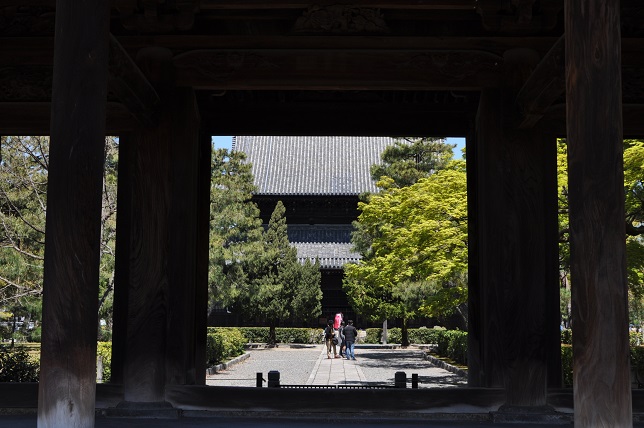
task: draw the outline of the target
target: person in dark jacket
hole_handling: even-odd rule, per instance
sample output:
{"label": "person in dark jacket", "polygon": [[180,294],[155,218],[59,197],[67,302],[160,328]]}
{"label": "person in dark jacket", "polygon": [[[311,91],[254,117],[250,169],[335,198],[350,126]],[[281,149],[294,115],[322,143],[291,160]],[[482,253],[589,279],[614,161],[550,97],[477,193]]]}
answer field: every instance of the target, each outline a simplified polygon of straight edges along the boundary
{"label": "person in dark jacket", "polygon": [[341,320],[341,324],[339,330],[338,328],[339,348],[339,353],[340,357],[344,357],[345,356],[343,350],[345,346],[344,334],[345,322]]}
{"label": "person in dark jacket", "polygon": [[344,329],[345,353],[347,359],[356,360],[354,352],[354,345],[358,334],[357,329],[353,325],[353,320],[348,320],[347,324]]}

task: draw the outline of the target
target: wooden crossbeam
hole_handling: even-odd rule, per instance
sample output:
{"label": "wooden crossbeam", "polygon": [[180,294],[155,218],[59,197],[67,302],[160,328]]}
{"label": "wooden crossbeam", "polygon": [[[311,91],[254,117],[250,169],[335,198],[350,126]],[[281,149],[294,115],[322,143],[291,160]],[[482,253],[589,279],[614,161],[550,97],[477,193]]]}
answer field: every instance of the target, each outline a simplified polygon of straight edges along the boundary
{"label": "wooden crossbeam", "polygon": [[519,92],[516,99],[517,104],[522,116],[518,127],[524,129],[533,127],[545,114],[549,106],[563,94],[565,90],[565,68],[564,64],[565,42],[563,35],[554,45],[538,65]]}
{"label": "wooden crossbeam", "polygon": [[484,51],[473,51],[425,50],[411,51],[383,50],[376,52],[364,50],[325,50],[321,51],[299,50],[196,50],[174,57],[173,62],[176,73],[176,84],[180,86],[192,86],[198,89],[210,89],[269,90],[273,89],[342,90],[371,90],[375,89],[408,90],[414,89],[423,90],[445,89],[458,90],[475,90],[498,85],[504,58]]}
{"label": "wooden crossbeam", "polygon": [[147,126],[152,126],[156,123],[159,107],[160,99],[154,88],[147,79],[139,68],[114,36],[110,34],[109,59],[109,88],[120,100],[138,121]]}

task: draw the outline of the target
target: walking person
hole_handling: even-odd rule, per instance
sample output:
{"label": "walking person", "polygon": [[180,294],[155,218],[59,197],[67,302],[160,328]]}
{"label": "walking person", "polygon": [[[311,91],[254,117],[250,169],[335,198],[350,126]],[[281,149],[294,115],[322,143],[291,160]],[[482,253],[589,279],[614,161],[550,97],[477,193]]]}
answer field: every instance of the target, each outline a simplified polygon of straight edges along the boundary
{"label": "walking person", "polygon": [[354,352],[354,347],[356,339],[358,334],[357,329],[353,325],[353,320],[348,320],[347,324],[344,328],[345,353],[347,359],[356,360]]}
{"label": "walking person", "polygon": [[333,327],[333,320],[329,320],[326,327],[324,331],[325,342],[327,350],[327,358],[331,359],[331,349],[333,349],[333,358],[338,357],[336,348],[336,344],[334,343],[335,335],[335,330]]}

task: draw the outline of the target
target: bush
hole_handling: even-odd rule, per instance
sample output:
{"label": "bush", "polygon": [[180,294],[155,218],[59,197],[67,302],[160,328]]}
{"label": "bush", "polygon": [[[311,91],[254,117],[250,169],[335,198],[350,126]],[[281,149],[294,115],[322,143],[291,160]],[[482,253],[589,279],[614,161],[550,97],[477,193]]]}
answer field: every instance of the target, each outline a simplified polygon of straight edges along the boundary
{"label": "bush", "polygon": [[102,357],[103,366],[102,371],[102,379],[103,383],[110,382],[111,378],[111,368],[112,346],[112,342],[97,342],[97,356]]}
{"label": "bush", "polygon": [[235,328],[218,328],[210,329],[209,327],[207,337],[207,364],[212,365],[219,364],[244,353],[244,346],[248,341],[239,329]]}
{"label": "bush", "polygon": [[444,327],[437,327],[429,328],[425,327],[421,327],[417,329],[409,329],[409,337],[410,343],[419,344],[437,344],[439,335],[446,330]]}
{"label": "bush", "polygon": [[276,328],[276,338],[278,343],[286,343],[305,344],[322,343],[322,335],[323,331],[322,329],[300,328]]}
{"label": "bush", "polygon": [[561,343],[564,344],[572,345],[572,330],[570,329],[562,329],[561,332]]}
{"label": "bush", "polygon": [[[387,343],[401,344],[402,340],[402,332],[401,328],[395,327],[393,328],[388,328],[387,331]],[[381,332],[381,336],[382,338],[382,334]]]}
{"label": "bush", "polygon": [[[276,328],[276,339],[278,343],[316,344],[324,343],[322,335],[324,330],[317,328]],[[267,343],[269,338],[269,327],[235,327],[247,339],[247,343]],[[208,334],[220,329],[227,329],[224,327],[208,327]]]}
{"label": "bush", "polygon": [[447,352],[447,356],[455,361],[460,364],[467,365],[467,353],[468,347],[467,332],[456,330],[446,331],[444,333],[448,338]]}
{"label": "bush", "polygon": [[10,349],[5,347],[0,347],[0,382],[38,382],[40,369],[39,362],[34,360],[24,348],[19,347]]}
{"label": "bush", "polygon": [[40,343],[41,341],[42,329],[41,327],[37,327],[30,331],[28,338],[27,338],[29,342],[35,342]]}
{"label": "bush", "polygon": [[380,328],[367,328],[366,331],[366,337],[365,335],[364,343],[371,344],[375,344],[380,343],[381,333],[382,335],[382,329]]}
{"label": "bush", "polygon": [[561,344],[562,375],[563,387],[572,387],[573,381],[572,369],[573,365],[573,359],[572,346],[569,344]]}

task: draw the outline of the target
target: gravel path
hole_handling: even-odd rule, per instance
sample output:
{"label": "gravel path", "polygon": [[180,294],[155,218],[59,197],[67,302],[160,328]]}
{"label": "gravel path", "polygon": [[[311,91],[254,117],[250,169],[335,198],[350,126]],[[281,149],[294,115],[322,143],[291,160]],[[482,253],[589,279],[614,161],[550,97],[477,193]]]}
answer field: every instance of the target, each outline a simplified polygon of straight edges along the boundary
{"label": "gravel path", "polygon": [[[265,380],[270,370],[279,370],[282,384],[305,384],[315,369],[318,359],[325,355],[322,345],[281,345],[276,348],[249,350],[250,357],[244,361],[226,370],[207,377],[207,385],[224,386],[245,386],[254,387],[256,382],[256,373],[261,372]],[[356,347],[355,352],[358,364],[367,379],[367,383],[380,384],[384,383],[393,384],[395,373],[399,371],[405,371],[409,380],[414,373],[419,374],[419,388],[425,388],[448,387],[466,385],[466,379],[450,372],[433,366],[423,358],[423,351],[415,349],[367,349]]]}

